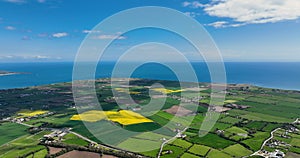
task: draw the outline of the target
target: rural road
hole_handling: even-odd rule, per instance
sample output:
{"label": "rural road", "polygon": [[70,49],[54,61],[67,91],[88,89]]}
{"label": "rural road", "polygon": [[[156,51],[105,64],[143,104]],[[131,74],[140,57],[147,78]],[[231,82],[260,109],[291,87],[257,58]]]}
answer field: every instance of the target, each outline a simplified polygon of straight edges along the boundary
{"label": "rural road", "polygon": [[[258,153],[262,150],[265,145],[269,140],[273,139],[274,135],[274,133],[278,130],[282,128],[278,128],[274,129],[271,133],[271,136],[263,142],[263,143],[260,149],[249,156],[260,155]],[[293,122],[291,123],[294,124],[295,124],[299,122],[299,118],[298,118]]]}
{"label": "rural road", "polygon": [[158,157],[156,158],[160,158],[160,156],[162,152],[164,145],[173,140],[173,139],[177,139],[175,138],[180,137],[181,134],[185,132],[188,128],[189,127],[187,127],[182,130],[182,131],[178,133],[173,137],[168,140],[163,142],[160,148],[160,150],[158,154]]}

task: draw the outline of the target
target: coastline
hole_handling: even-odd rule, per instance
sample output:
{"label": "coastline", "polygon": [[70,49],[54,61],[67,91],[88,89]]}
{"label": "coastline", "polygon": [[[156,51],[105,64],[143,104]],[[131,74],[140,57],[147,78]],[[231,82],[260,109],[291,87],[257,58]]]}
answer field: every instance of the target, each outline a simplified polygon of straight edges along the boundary
{"label": "coastline", "polygon": [[[300,63],[247,63],[225,62],[227,81],[228,84],[247,84],[259,87],[286,90],[291,90],[300,91]],[[72,78],[73,62],[50,63],[46,63],[6,63],[0,65],[0,71],[15,72],[22,75],[13,74],[0,76],[0,89],[6,89],[21,88],[65,82],[71,82]],[[173,73],[173,72],[157,64],[150,63],[137,69],[131,77],[135,78],[163,80],[168,80],[173,81],[178,79]],[[192,63],[195,68],[195,72],[200,82],[204,82],[209,83],[211,79],[206,63],[198,62],[196,63]],[[95,73],[96,78],[105,78],[110,77],[114,66],[114,62],[106,62],[97,66],[97,70]],[[28,72],[28,75],[24,75],[18,72]],[[178,73],[185,73],[184,69],[179,71]],[[180,67],[180,63],[176,66]],[[84,75],[81,79],[85,79]],[[159,69],[160,71],[155,71]]]}
{"label": "coastline", "polygon": [[[256,84],[242,83],[227,83],[226,82],[227,86],[238,85],[246,85],[252,87],[257,87],[267,89],[271,89],[285,91],[293,91],[300,92],[300,89],[290,89],[280,88],[264,86]],[[0,91],[3,90],[22,89],[31,88],[42,86],[46,86],[55,84],[68,83],[72,83],[72,80],[70,81],[55,82],[46,84],[41,84],[29,86],[18,87],[10,88],[0,88]],[[158,79],[148,78],[140,78],[132,77],[138,79],[152,80],[169,81],[177,81],[175,80]],[[14,73],[10,74],[0,74],[0,78],[2,76],[7,76],[21,74],[27,74],[25,73]],[[100,78],[96,78],[95,80],[107,78],[109,77],[102,77]],[[209,82],[197,82],[200,83],[210,84]],[[217,83],[215,84],[220,84],[218,83]]]}

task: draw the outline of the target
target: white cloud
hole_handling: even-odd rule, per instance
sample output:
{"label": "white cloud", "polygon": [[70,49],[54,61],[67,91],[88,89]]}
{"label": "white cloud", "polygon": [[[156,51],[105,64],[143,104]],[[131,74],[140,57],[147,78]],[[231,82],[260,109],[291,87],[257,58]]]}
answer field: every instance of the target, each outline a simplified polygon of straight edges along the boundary
{"label": "white cloud", "polygon": [[207,26],[212,26],[216,28],[220,28],[233,27],[238,27],[246,25],[245,23],[236,23],[230,24],[229,22],[225,21],[218,21],[211,23],[205,25]]}
{"label": "white cloud", "polygon": [[82,33],[101,33],[101,31],[99,30],[83,30]]}
{"label": "white cloud", "polygon": [[184,14],[191,17],[195,18],[197,16],[201,14],[194,12],[185,12]]}
{"label": "white cloud", "polygon": [[68,36],[68,33],[64,32],[58,32],[60,33],[56,33],[52,34],[53,37],[58,38],[64,37]]}
{"label": "white cloud", "polygon": [[300,17],[300,0],[254,0],[250,1],[244,0],[214,0],[211,4],[205,6],[204,10],[208,15],[213,16],[225,18],[230,18],[234,21],[241,24],[234,24],[231,26],[235,27],[247,24],[272,23],[287,20],[294,20]]}
{"label": "white cloud", "polygon": [[227,26],[228,22],[224,21],[216,21],[218,22],[214,22],[206,25],[208,26],[212,26],[216,28],[222,28]]}
{"label": "white cloud", "polygon": [[16,30],[16,28],[12,26],[6,26],[5,29],[8,30]]}
{"label": "white cloud", "polygon": [[52,58],[48,56],[36,55],[38,56],[34,56],[33,58],[40,59],[48,59]]}
{"label": "white cloud", "polygon": [[185,7],[197,8],[201,8],[206,6],[206,4],[203,4],[197,1],[190,2],[186,1],[182,3],[182,6]]}
{"label": "white cloud", "polygon": [[95,39],[115,39],[122,40],[127,38],[125,36],[121,36],[118,34],[116,35],[100,35],[95,37]]}
{"label": "white cloud", "polygon": [[22,4],[27,2],[24,0],[3,0],[6,2],[18,4]]}

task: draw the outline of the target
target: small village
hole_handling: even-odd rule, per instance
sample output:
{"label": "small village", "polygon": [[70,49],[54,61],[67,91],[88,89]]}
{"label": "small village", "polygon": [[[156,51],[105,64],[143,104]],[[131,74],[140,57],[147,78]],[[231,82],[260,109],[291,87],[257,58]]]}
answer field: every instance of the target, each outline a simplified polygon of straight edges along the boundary
{"label": "small village", "polygon": [[[284,128],[278,128],[272,131],[271,133],[271,137],[264,142],[261,148],[262,149],[258,151],[251,155],[256,155],[261,156],[267,158],[284,158],[285,156],[285,151],[287,151],[291,146],[291,145],[284,141],[276,139],[277,138],[281,138],[284,140],[288,140],[292,138],[291,134],[300,134],[300,130],[294,126],[292,125],[299,125],[300,123],[299,119],[296,119],[292,124],[287,126],[283,129]],[[265,151],[264,147],[268,147],[269,148],[269,151],[266,150]],[[274,150],[272,151],[270,151],[270,150]]]}

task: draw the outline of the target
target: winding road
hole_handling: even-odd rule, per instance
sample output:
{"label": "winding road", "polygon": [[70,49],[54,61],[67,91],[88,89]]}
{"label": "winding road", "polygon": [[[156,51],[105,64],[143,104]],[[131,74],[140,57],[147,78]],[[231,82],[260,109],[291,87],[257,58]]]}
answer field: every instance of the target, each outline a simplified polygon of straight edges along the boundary
{"label": "winding road", "polygon": [[[272,139],[273,139],[274,135],[274,134],[276,131],[281,129],[282,128],[278,128],[274,129],[271,133],[271,136],[262,143],[264,144],[262,144],[260,149],[249,156],[259,155],[259,153],[263,148],[266,144],[266,143]],[[293,122],[291,123],[294,124],[295,124],[299,122],[299,118],[298,118]]]}
{"label": "winding road", "polygon": [[160,156],[162,152],[164,145],[173,140],[179,137],[180,137],[181,134],[185,132],[188,128],[187,126],[186,128],[184,128],[181,132],[177,133],[174,137],[170,138],[170,139],[163,142],[160,148],[160,150],[158,154],[158,157],[156,158],[160,158]]}

